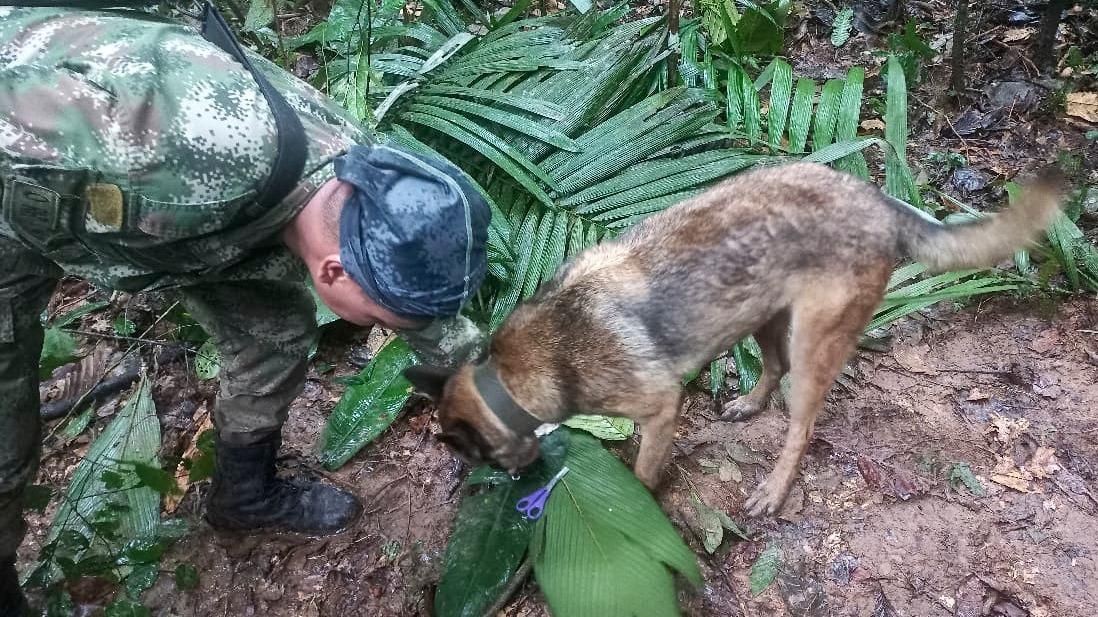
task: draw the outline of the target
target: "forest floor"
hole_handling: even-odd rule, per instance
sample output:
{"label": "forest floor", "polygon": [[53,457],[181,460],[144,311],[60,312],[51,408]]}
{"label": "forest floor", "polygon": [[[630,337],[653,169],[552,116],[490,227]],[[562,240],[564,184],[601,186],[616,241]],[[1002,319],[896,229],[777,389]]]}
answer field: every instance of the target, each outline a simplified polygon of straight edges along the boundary
{"label": "forest floor", "polygon": [[[780,516],[744,522],[742,503],[773,465],[787,425],[780,400],[769,412],[742,424],[716,423],[709,392],[693,391],[688,396],[668,478],[657,498],[698,556],[706,586],[682,597],[688,615],[770,615],[1090,617],[1098,613],[1098,335],[1098,305],[1092,296],[1056,297],[1031,294],[936,306],[890,326],[885,350],[859,352],[829,397],[798,481]],[[192,532],[165,557],[164,571],[184,562],[198,566],[199,588],[181,593],[166,576],[143,597],[156,616],[368,616],[427,615],[459,496],[463,468],[437,440],[432,408],[420,402],[337,472],[323,474],[359,495],[367,512],[353,529],[331,539],[220,536],[201,521],[201,503],[207,484],[192,485],[174,511],[192,522]],[[940,62],[927,64],[911,95],[911,161],[930,186],[981,208],[1004,204],[1003,181],[1048,163],[1076,158],[1085,183],[1098,185],[1098,141],[1085,135],[1095,127],[1055,109],[1056,86],[1037,78],[1029,56],[1037,25],[1018,16],[1021,3],[997,2],[974,8],[974,34],[963,105],[945,95],[950,70]],[[318,474],[315,453],[319,432],[343,388],[334,378],[350,374],[376,351],[388,333],[357,331],[338,324],[329,328],[284,433],[284,465],[291,470]],[[809,3],[790,34],[787,55],[798,74],[816,78],[841,76],[848,66],[867,65],[866,98],[883,97],[879,76],[881,38],[858,32],[841,50],[831,46],[824,3]],[[162,454],[179,458],[207,424],[217,382],[197,379],[188,354],[154,362],[154,396],[165,436]],[[755,541],[727,542],[712,555],[702,549],[690,493],[751,526]],[[90,433],[63,448],[47,442],[38,482],[62,491],[94,434],[119,407],[111,402],[99,408]],[[924,37],[938,51],[949,44],[952,2],[907,3],[908,16],[930,27]],[[776,584],[757,597],[748,593],[750,564],[770,544],[781,548],[784,565]],[[516,592],[502,615],[547,615],[533,583]],[[126,314],[140,325],[158,315],[167,300],[152,296],[129,299]],[[49,523],[49,512],[32,518],[22,563],[30,563]],[[68,280],[57,292],[54,307],[89,294],[86,285]],[[85,317],[83,329],[110,333],[111,315]],[[631,463],[637,436],[614,448]],[[1093,228],[1097,203],[1092,203],[1083,228]],[[124,346],[105,338],[89,344]]]}

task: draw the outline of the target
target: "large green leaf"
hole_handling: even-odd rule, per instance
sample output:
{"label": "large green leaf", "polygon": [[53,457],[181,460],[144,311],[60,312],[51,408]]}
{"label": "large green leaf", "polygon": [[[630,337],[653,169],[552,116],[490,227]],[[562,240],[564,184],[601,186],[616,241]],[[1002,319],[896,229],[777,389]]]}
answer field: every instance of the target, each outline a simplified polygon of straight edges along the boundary
{"label": "large green leaf", "polygon": [[321,434],[319,459],[327,469],[334,469],[343,465],[365,445],[375,439],[390,426],[404,406],[411,393],[411,384],[403,377],[403,370],[416,363],[415,354],[403,339],[396,337],[383,347],[364,369],[356,376],[334,408]]}
{"label": "large green leaf", "polygon": [[570,433],[570,444],[565,463],[571,471],[565,475],[549,498],[546,511],[535,530],[534,573],[553,614],[562,617],[656,617],[679,614],[672,571],[676,571],[700,587],[701,579],[695,558],[647,490],[625,466],[589,435],[562,428]]}
{"label": "large green leaf", "polygon": [[56,326],[45,328],[43,344],[40,355],[39,366],[39,378],[44,379],[50,376],[53,370],[70,362],[75,359],[76,342],[73,336],[69,333]]}
{"label": "large green leaf", "polygon": [[752,566],[749,577],[750,583],[750,588],[752,595],[758,595],[767,589],[777,576],[781,562],[781,550],[775,546],[770,546],[760,554]]}
{"label": "large green leaf", "polygon": [[889,283],[890,290],[882,301],[866,330],[870,331],[884,326],[902,317],[945,300],[963,300],[975,296],[1017,289],[1020,285],[1016,278],[1010,277],[991,271],[976,271],[972,270],[948,272],[900,286],[920,274],[925,268],[919,264],[912,264],[896,271]]}
{"label": "large green leaf", "polygon": [[[109,556],[112,561],[122,548],[117,538],[129,539],[152,536],[157,532],[159,520],[159,493],[138,481],[133,472],[133,463],[158,467],[157,455],[160,445],[160,427],[147,378],[142,377],[135,392],[124,407],[93,443],[73,474],[63,500],[49,528],[43,556],[44,562],[37,573],[38,583],[47,583],[61,574],[56,568],[59,560],[69,559],[75,562],[90,555]],[[117,537],[112,537],[100,532],[103,520],[109,521]],[[66,538],[85,538],[80,543],[58,542]]]}
{"label": "large green leaf", "polygon": [[774,69],[771,87],[770,107],[767,114],[768,118],[768,141],[772,150],[777,151],[781,144],[786,125],[788,112],[792,94],[793,80],[792,68],[788,62],[777,58],[774,63]]}
{"label": "large green leaf", "polygon": [[443,566],[443,572],[435,598],[435,616],[440,617],[481,617],[503,592],[526,551],[534,525],[516,510],[517,501],[544,485],[563,465],[567,436],[556,431],[543,439],[541,445],[541,458],[516,481],[488,467],[477,468],[466,480],[466,488],[481,489],[463,499],[447,548]]}
{"label": "large green leaf", "polygon": [[738,342],[733,348],[732,355],[738,376],[739,391],[741,395],[746,394],[752,390],[761,378],[762,364],[761,350],[752,335]]}
{"label": "large green leaf", "polygon": [[811,124],[813,101],[816,89],[816,83],[809,79],[802,78],[797,81],[796,89],[793,99],[789,122],[789,152],[795,154],[804,152]]}
{"label": "large green leaf", "polygon": [[635,428],[633,419],[622,417],[612,417],[601,415],[592,415],[578,414],[571,417],[563,423],[565,426],[586,431],[600,439],[607,440],[627,440],[633,433]]}
{"label": "large green leaf", "polygon": [[[851,141],[856,138],[861,113],[861,109],[864,75],[864,69],[860,67],[853,67],[848,71],[837,111],[836,129],[835,138],[837,142]],[[864,157],[859,151],[842,159],[836,163],[836,167],[863,179],[868,179],[869,175],[868,168]]]}

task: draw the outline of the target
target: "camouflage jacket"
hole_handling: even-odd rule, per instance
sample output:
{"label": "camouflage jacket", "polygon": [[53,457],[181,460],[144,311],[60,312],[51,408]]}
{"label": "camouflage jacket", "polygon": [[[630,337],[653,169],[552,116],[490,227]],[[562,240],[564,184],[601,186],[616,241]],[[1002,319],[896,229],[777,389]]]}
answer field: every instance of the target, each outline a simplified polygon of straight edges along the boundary
{"label": "camouflage jacket", "polygon": [[299,263],[281,244],[279,234],[318,186],[333,176],[332,160],[353,143],[370,143],[372,136],[345,110],[310,86],[252,52],[250,58],[297,112],[304,127],[309,150],[303,179],[279,207],[263,210],[254,201],[275,160],[274,117],[250,72],[190,27],[137,11],[86,11],[70,9],[0,7],[0,170],[5,184],[0,234],[16,238],[59,264],[69,273],[105,287],[130,291],[214,280],[285,279],[304,275]]}

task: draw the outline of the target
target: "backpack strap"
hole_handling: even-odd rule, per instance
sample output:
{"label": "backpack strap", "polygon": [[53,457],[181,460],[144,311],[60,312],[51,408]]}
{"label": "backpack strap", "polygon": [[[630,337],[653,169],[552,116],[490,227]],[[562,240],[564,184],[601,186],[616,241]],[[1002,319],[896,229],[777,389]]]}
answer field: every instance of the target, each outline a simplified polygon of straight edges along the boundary
{"label": "backpack strap", "polygon": [[211,1],[207,0],[203,9],[201,35],[230,55],[248,69],[257,83],[272,112],[276,127],[276,154],[274,163],[265,185],[260,191],[255,202],[261,211],[266,211],[277,206],[300,182],[306,161],[307,147],[303,127],[297,114],[260,71],[253,66],[227,23]]}

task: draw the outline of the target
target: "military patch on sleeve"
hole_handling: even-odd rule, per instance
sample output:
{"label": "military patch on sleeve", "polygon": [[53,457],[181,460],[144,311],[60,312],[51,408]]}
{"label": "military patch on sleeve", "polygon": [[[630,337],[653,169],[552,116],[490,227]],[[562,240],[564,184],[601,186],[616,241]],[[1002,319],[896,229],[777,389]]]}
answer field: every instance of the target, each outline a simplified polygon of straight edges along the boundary
{"label": "military patch on sleeve", "polygon": [[121,191],[117,185],[104,183],[96,183],[86,186],[85,195],[88,201],[88,218],[87,223],[97,231],[117,231],[122,229],[124,219],[123,196]]}

